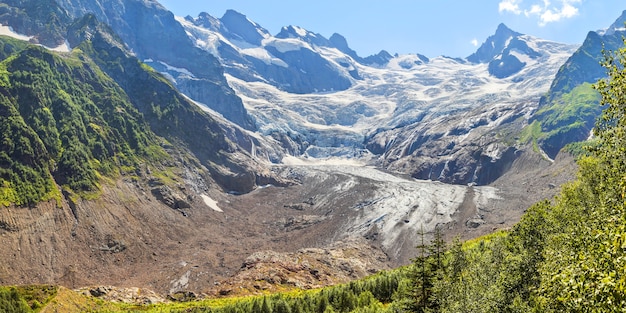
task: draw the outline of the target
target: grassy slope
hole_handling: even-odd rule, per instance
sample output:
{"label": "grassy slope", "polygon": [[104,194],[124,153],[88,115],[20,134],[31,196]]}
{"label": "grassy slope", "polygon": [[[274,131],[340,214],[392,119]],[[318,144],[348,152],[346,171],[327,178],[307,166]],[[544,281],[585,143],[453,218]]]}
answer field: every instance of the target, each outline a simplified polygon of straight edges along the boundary
{"label": "grassy slope", "polygon": [[599,94],[593,89],[591,84],[587,83],[583,83],[570,91],[554,99],[549,106],[544,106],[538,110],[531,120],[531,124],[524,129],[520,135],[520,141],[525,142],[531,142],[536,146],[540,147],[553,159],[565,145],[572,142],[586,140],[589,136],[591,130],[597,117],[601,111],[599,104]]}

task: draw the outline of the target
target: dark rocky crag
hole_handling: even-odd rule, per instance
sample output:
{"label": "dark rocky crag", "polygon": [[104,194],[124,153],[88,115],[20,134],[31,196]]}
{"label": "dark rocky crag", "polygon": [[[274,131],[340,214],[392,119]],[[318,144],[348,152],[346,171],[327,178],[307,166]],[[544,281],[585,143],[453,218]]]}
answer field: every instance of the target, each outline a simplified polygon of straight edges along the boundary
{"label": "dark rocky crag", "polygon": [[534,59],[540,57],[541,54],[529,47],[522,37],[523,35],[510,29],[505,24],[500,24],[497,29],[495,34],[487,39],[474,54],[470,55],[467,60],[474,63],[488,63],[488,69],[490,74],[498,78],[504,78],[512,76],[522,70],[526,64],[512,53],[515,52],[523,54]]}

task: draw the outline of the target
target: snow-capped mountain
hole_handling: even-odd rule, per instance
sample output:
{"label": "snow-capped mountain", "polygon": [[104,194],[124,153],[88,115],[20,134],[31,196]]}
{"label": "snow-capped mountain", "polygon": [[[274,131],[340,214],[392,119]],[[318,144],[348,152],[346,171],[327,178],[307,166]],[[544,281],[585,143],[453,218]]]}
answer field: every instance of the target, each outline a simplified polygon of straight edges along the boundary
{"label": "snow-capped mountain", "polygon": [[291,93],[301,94],[328,91],[345,90],[352,85],[353,80],[359,79],[359,74],[355,69],[350,58],[345,58],[342,52],[339,59],[324,57],[322,50],[331,49],[332,43],[322,36],[296,26],[286,26],[276,36],[272,36],[263,28],[240,13],[230,10],[220,19],[214,18],[205,13],[196,18],[177,18],[198,46],[210,52],[221,60],[227,73],[235,77],[248,81],[261,81]]}
{"label": "snow-capped mountain", "polygon": [[[313,158],[340,157],[357,158],[387,168],[411,174],[415,177],[455,183],[489,183],[501,175],[515,158],[517,149],[514,138],[538,104],[540,96],[547,91],[558,69],[578,47],[543,40],[515,32],[501,24],[476,53],[464,60],[441,57],[430,59],[420,54],[392,55],[382,50],[379,55],[361,58],[349,47],[346,39],[336,33],[330,40],[321,35],[296,26],[283,27],[276,36],[271,36],[262,27],[240,14],[229,11],[220,19],[211,18],[210,27],[206,27],[207,13],[197,18],[178,18],[197,45],[214,54],[225,66],[229,84],[243,100],[246,108],[255,119],[260,133],[274,138],[291,155]],[[233,29],[245,29],[245,33],[235,34]],[[240,24],[232,24],[235,14]],[[230,26],[224,26],[226,18],[231,22]]]}
{"label": "snow-capped mountain", "polygon": [[490,74],[499,78],[505,78],[517,73],[523,69],[532,60],[540,57],[541,53],[533,49],[528,43],[533,39],[510,29],[505,24],[500,24],[497,29],[495,34],[489,37],[486,42],[482,44],[476,52],[466,59],[474,63],[486,63],[489,65],[488,69]]}

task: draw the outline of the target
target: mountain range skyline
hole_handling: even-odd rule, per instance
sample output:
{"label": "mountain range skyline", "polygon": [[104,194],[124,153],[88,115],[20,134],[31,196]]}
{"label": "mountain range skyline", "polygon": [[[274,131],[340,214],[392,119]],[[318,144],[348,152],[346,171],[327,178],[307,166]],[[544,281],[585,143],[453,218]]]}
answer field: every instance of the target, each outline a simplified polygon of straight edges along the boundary
{"label": "mountain range skyline", "polygon": [[229,9],[235,10],[265,28],[272,34],[277,34],[283,27],[292,25],[301,27],[329,38],[334,33],[339,33],[347,39],[349,45],[361,56],[369,56],[385,50],[392,54],[423,54],[429,57],[446,56],[465,58],[472,54],[501,23],[518,32],[549,40],[571,44],[581,44],[589,31],[604,29],[626,8],[620,1],[595,1],[569,0],[548,1],[510,0],[489,0],[478,6],[472,3],[453,1],[438,3],[417,3],[401,0],[382,3],[366,2],[358,6],[348,3],[317,2],[313,3],[293,3],[278,0],[259,2],[241,0],[231,1],[183,1],[161,0],[161,4],[178,16],[196,16],[203,11],[219,19]]}

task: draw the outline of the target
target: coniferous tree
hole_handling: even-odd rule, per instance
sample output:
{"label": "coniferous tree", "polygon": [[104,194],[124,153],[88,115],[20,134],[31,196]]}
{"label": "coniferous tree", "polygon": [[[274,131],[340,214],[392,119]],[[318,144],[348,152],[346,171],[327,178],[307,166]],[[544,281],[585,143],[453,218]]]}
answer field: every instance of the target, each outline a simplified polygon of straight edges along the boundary
{"label": "coniferous tree", "polygon": [[423,229],[419,230],[420,242],[417,246],[418,255],[412,260],[412,264],[409,268],[409,278],[407,283],[401,287],[400,306],[403,311],[408,312],[428,312],[437,311],[439,306],[439,302],[433,288],[436,281],[442,279],[443,275],[444,266],[443,262],[445,250],[445,243],[440,228],[436,226],[433,236],[433,240],[428,244],[426,244]]}

